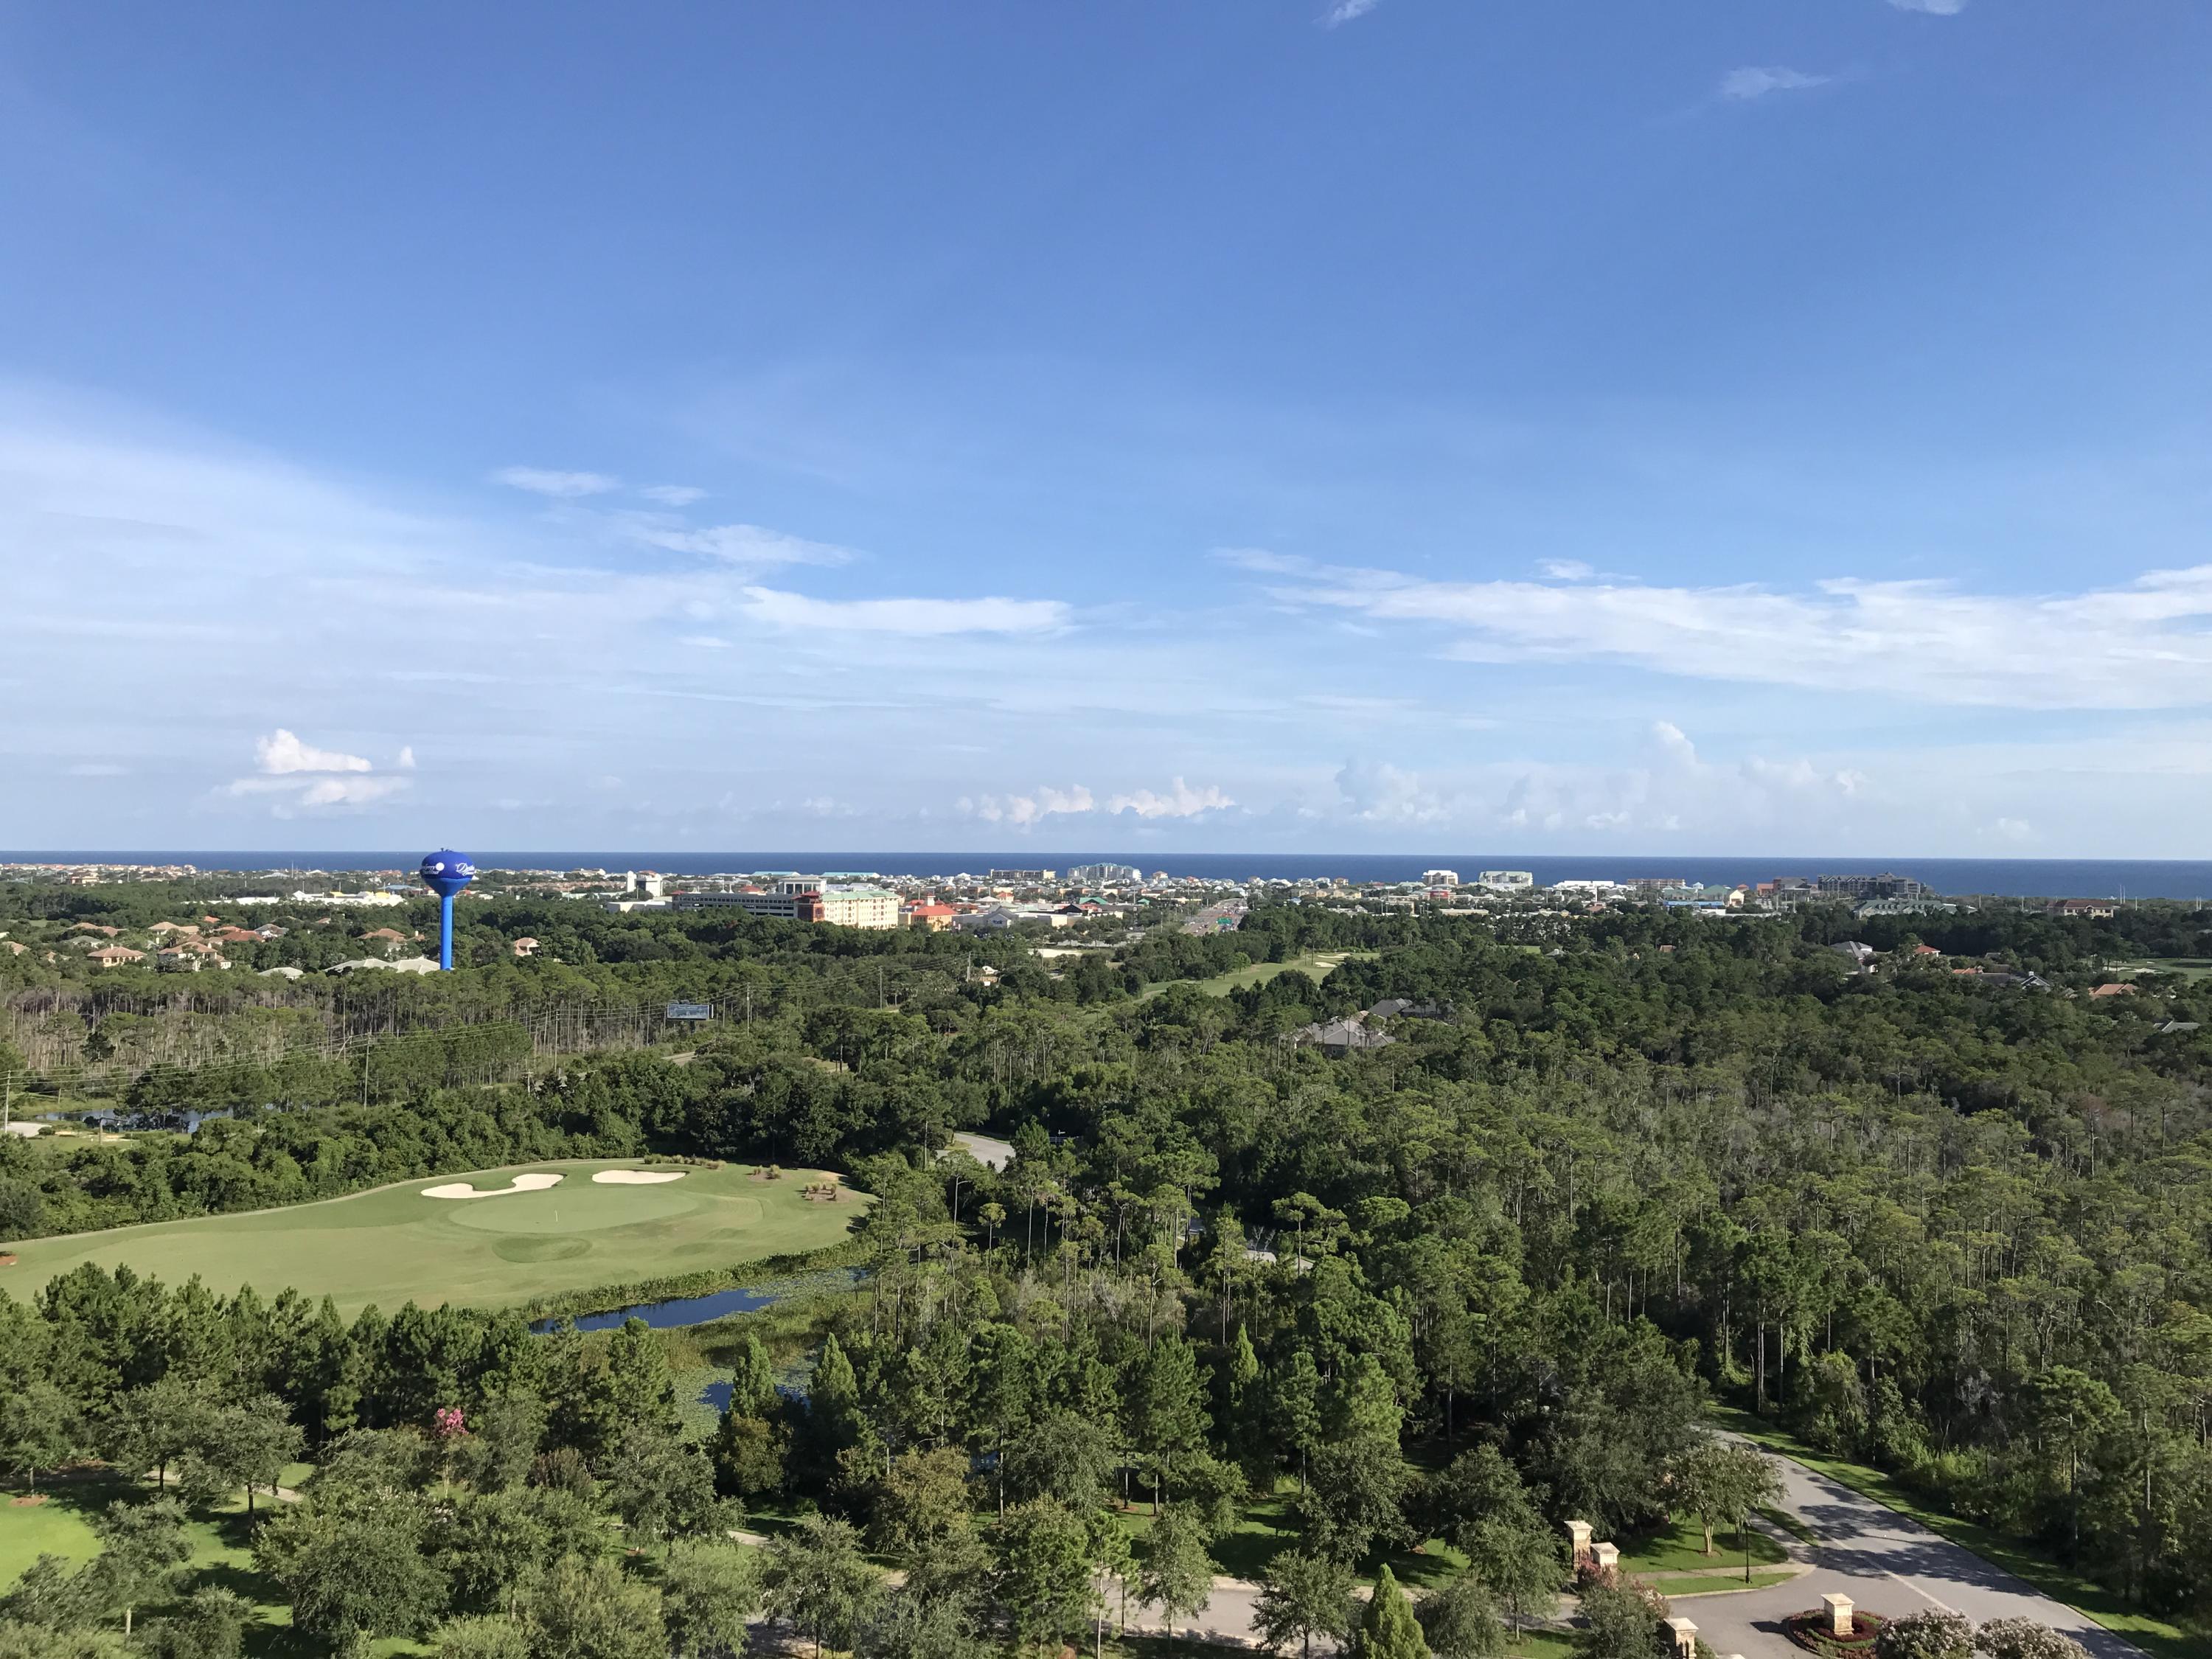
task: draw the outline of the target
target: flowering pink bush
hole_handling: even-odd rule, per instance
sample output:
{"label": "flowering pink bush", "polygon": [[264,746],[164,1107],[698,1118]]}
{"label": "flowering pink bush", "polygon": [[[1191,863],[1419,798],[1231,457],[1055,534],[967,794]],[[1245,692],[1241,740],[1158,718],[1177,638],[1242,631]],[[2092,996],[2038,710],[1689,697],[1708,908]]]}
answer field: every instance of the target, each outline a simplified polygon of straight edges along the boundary
{"label": "flowering pink bush", "polygon": [[450,1440],[462,1434],[465,1428],[463,1411],[456,1407],[448,1407],[438,1410],[434,1415],[433,1431],[441,1440]]}

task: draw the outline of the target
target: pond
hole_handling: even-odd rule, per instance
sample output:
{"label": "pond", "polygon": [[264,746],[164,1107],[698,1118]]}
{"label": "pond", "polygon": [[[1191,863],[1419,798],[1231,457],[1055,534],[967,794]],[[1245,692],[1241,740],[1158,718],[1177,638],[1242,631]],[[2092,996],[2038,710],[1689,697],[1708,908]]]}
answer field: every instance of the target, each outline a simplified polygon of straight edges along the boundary
{"label": "pond", "polygon": [[[637,1317],[653,1328],[674,1328],[703,1323],[731,1315],[757,1311],[779,1299],[776,1292],[749,1288],[735,1288],[706,1295],[672,1299],[574,1317],[574,1325],[580,1333],[621,1328],[630,1317]],[[562,1321],[548,1318],[533,1322],[532,1331],[542,1333],[552,1330]]]}
{"label": "pond", "polygon": [[[732,1315],[755,1312],[795,1294],[850,1289],[862,1276],[855,1270],[826,1270],[702,1295],[666,1299],[574,1317],[575,1330],[586,1332],[618,1328],[633,1316],[653,1328],[675,1328],[705,1323]],[[536,1333],[550,1332],[562,1322],[556,1317],[534,1321],[530,1328]]]}

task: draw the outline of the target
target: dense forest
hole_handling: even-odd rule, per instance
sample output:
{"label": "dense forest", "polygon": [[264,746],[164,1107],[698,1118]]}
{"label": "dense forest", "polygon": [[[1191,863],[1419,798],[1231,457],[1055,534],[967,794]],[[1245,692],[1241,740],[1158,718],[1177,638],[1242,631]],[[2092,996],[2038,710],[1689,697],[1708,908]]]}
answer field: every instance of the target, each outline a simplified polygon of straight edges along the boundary
{"label": "dense forest", "polygon": [[[2134,1604],[2188,1613],[2212,1601],[2212,1127],[2205,1101],[2212,1000],[2185,971],[2112,978],[2113,962],[2189,957],[2204,938],[2199,912],[2158,906],[2094,921],[2000,911],[1856,921],[1841,910],[1729,921],[1645,908],[1476,919],[1257,908],[1235,935],[1176,934],[1048,963],[1018,940],[974,941],[655,918],[643,927],[671,956],[622,957],[629,918],[584,918],[563,964],[501,962],[403,995],[511,1007],[571,982],[599,997],[750,987],[754,1000],[687,1050],[542,1056],[501,1084],[450,1088],[434,1075],[301,1092],[249,1059],[141,1082],[240,1106],[230,1122],[76,1152],[0,1150],[0,1228],[27,1233],[267,1204],[515,1158],[655,1151],[843,1167],[878,1198],[860,1230],[869,1278],[806,1338],[811,1387],[782,1394],[742,1345],[730,1407],[711,1437],[687,1447],[663,1421],[648,1339],[530,1338],[512,1318],[410,1310],[343,1325],[298,1297],[232,1304],[82,1272],[29,1305],[0,1297],[0,1385],[69,1420],[72,1446],[110,1449],[168,1378],[297,1433],[325,1466],[269,1531],[271,1571],[314,1526],[407,1515],[404,1630],[471,1618],[526,1626],[561,1573],[599,1572],[592,1554],[541,1545],[536,1567],[464,1568],[446,1531],[477,1504],[615,1504],[645,1459],[682,1459],[689,1509],[640,1522],[652,1536],[713,1531],[719,1503],[818,1509],[802,1539],[828,1557],[862,1542],[914,1566],[898,1606],[839,1603],[828,1638],[890,1656],[951,1654],[995,1629],[1035,1637],[1080,1626],[1082,1609],[1023,1585],[1038,1559],[1112,1564],[1107,1515],[1128,1496],[1158,1510],[1146,1562],[1202,1561],[1240,1505],[1281,1492],[1298,1534],[1280,1570],[1335,1587],[1430,1537],[1454,1543],[1486,1604],[1511,1617],[1565,1577],[1552,1540],[1570,1516],[1627,1534],[1695,1500],[1708,1400],[1735,1401],[2097,1576]],[[1373,1019],[1390,1044],[1335,1058],[1300,1033],[1389,998],[1418,1010]],[[1322,981],[1296,971],[1220,996],[1188,981],[1318,950],[1356,952]],[[438,1413],[451,1408],[506,1446],[498,1473],[453,1474]],[[16,961],[10,996],[97,997],[109,989]],[[962,1127],[1004,1134],[1017,1153],[997,1171],[945,1146]],[[0,1413],[16,1462],[59,1434],[13,1407]]]}

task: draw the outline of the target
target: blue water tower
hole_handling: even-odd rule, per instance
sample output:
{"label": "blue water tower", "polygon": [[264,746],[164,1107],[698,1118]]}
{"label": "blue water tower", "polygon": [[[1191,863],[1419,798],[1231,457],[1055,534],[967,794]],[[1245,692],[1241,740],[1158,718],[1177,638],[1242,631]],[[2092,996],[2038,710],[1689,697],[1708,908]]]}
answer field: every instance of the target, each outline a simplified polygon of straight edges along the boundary
{"label": "blue water tower", "polygon": [[450,971],[453,966],[453,908],[454,897],[477,874],[476,867],[467,857],[446,848],[423,857],[419,872],[421,878],[441,900],[440,963],[442,970]]}

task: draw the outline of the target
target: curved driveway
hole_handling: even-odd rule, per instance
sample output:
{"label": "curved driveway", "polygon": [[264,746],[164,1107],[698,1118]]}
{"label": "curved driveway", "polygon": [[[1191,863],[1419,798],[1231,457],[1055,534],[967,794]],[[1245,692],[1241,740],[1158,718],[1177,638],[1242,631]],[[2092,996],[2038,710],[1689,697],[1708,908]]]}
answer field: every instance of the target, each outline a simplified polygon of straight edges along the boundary
{"label": "curved driveway", "polygon": [[1819,1604],[1824,1593],[1846,1593],[1863,1608],[1894,1617],[1936,1607],[1963,1613],[1977,1624],[2001,1617],[2025,1616],[2070,1636],[2098,1659],[2145,1659],[2139,1648],[1971,1552],[1891,1510],[1788,1458],[1774,1455],[1784,1486],[1783,1507],[1797,1516],[1819,1540],[1809,1546],[1785,1539],[1791,1557],[1811,1564],[1812,1573],[1771,1589],[1730,1595],[1680,1598],[1674,1612],[1697,1623],[1700,1638],[1722,1655],[1741,1653],[1747,1659],[1779,1659],[1801,1654],[1781,1632],[1782,1618]]}

